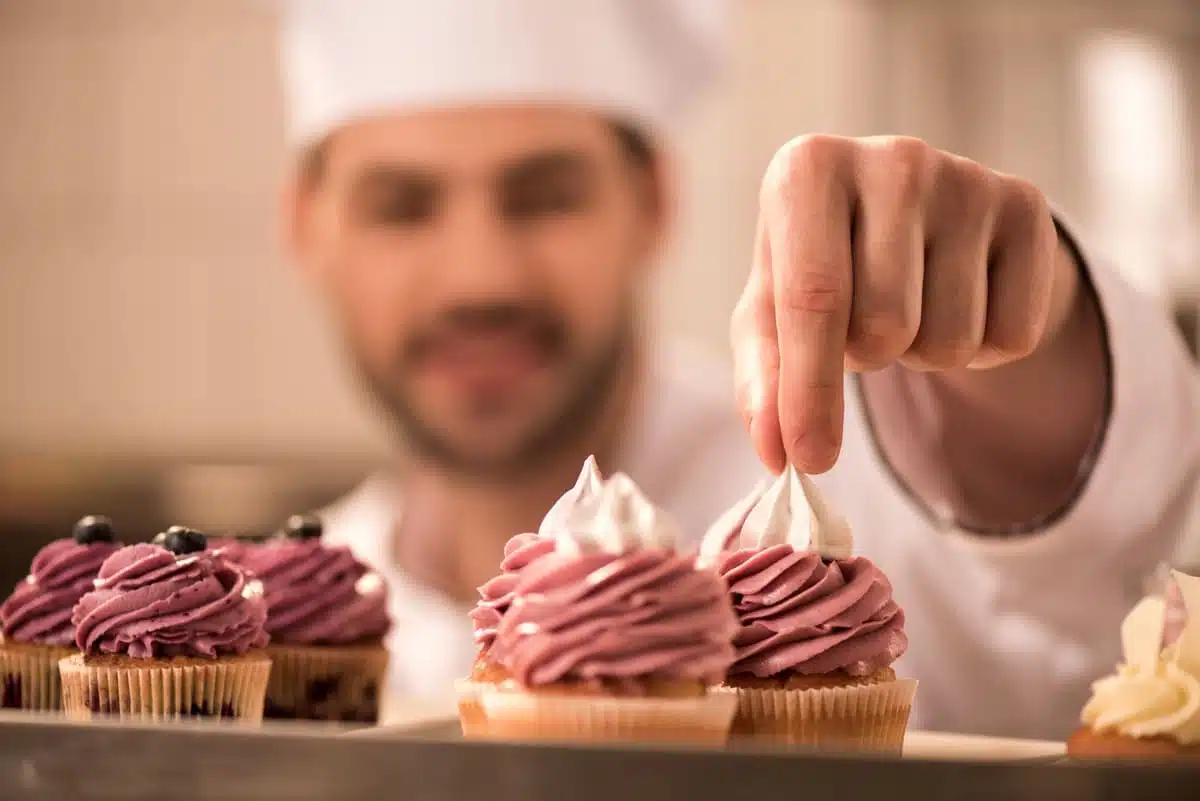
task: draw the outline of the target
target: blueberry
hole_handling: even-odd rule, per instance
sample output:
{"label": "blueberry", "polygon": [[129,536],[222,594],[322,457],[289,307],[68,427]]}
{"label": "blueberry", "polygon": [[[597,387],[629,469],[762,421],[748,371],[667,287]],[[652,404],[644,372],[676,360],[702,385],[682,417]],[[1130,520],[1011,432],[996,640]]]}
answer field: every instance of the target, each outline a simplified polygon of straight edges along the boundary
{"label": "blueberry", "polygon": [[75,525],[73,531],[73,539],[79,544],[104,543],[114,543],[116,538],[112,521],[107,517],[89,515],[79,520]]}
{"label": "blueberry", "polygon": [[181,555],[204,551],[207,546],[207,537],[200,532],[181,526],[172,526],[165,532],[161,533],[155,537],[154,543],[177,555]]}
{"label": "blueberry", "polygon": [[323,532],[323,524],[319,517],[312,515],[293,515],[287,520],[281,533],[285,538],[304,540],[320,538]]}

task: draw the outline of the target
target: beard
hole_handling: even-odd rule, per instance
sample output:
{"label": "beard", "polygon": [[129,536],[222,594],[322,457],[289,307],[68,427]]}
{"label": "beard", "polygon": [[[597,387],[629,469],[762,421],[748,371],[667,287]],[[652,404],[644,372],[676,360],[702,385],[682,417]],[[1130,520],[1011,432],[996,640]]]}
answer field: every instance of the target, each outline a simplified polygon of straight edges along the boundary
{"label": "beard", "polygon": [[[447,472],[477,480],[509,479],[516,473],[532,470],[555,460],[594,429],[605,412],[618,384],[623,361],[635,348],[636,327],[633,298],[625,302],[614,329],[598,344],[581,353],[571,346],[569,328],[561,318],[547,310],[509,304],[455,308],[443,314],[434,323],[411,336],[400,349],[395,372],[374,371],[360,359],[354,359],[366,391],[416,457]],[[455,437],[424,416],[406,378],[415,363],[437,344],[441,335],[469,329],[474,333],[520,333],[560,365],[561,378],[555,404],[522,427],[522,432],[502,447],[486,454],[462,443],[470,437]],[[485,417],[489,409],[479,409]]]}

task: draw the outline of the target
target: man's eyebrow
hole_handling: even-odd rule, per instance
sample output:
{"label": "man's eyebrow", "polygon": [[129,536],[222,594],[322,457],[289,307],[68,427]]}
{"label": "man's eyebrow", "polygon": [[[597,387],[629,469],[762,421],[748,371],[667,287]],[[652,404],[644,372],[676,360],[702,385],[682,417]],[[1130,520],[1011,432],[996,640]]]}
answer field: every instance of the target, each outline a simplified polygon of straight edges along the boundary
{"label": "man's eyebrow", "polygon": [[504,167],[500,173],[500,180],[505,183],[519,182],[563,175],[586,175],[592,171],[592,162],[583,152],[569,150],[551,150],[537,153],[517,160]]}
{"label": "man's eyebrow", "polygon": [[[501,183],[508,184],[562,176],[581,176],[592,172],[592,162],[583,152],[569,150],[549,150],[518,158],[500,168],[498,176]],[[366,166],[350,180],[350,195],[359,196],[365,193],[384,192],[401,187],[429,187],[443,182],[444,176],[434,170],[414,165],[392,164],[375,164]]]}
{"label": "man's eyebrow", "polygon": [[399,165],[369,165],[363,169],[351,180],[351,195],[388,190],[401,186],[429,186],[438,183],[440,178],[436,172],[418,167]]}

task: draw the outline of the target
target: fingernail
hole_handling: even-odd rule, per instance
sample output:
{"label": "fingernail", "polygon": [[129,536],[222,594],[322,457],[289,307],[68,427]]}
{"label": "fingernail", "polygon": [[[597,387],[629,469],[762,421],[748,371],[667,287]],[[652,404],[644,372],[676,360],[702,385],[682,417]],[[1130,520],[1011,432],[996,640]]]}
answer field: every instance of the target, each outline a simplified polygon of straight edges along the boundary
{"label": "fingernail", "polygon": [[839,445],[835,438],[819,433],[814,432],[801,438],[794,443],[790,456],[792,464],[798,471],[814,475],[823,473],[831,469],[836,461],[839,449]]}

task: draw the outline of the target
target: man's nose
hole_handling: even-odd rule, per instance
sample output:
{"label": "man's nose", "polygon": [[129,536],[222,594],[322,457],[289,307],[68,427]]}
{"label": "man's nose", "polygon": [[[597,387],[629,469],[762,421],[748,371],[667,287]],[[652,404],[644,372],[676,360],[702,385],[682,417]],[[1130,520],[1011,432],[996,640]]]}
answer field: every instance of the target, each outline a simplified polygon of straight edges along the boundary
{"label": "man's nose", "polygon": [[438,280],[446,293],[453,293],[459,302],[469,302],[473,299],[493,302],[499,299],[520,297],[531,291],[533,279],[528,262],[521,258],[517,238],[493,201],[485,192],[465,193],[447,206],[443,220],[444,262],[438,271]]}

